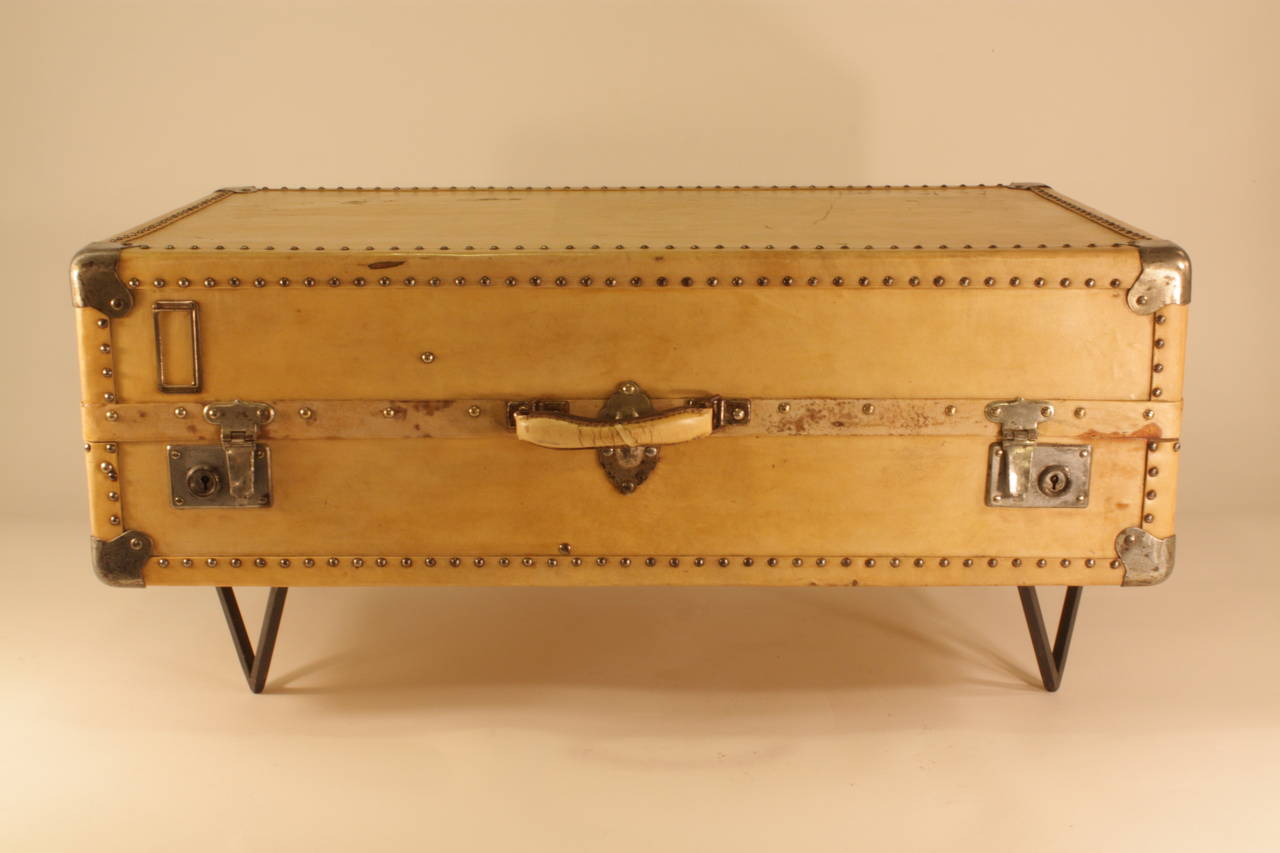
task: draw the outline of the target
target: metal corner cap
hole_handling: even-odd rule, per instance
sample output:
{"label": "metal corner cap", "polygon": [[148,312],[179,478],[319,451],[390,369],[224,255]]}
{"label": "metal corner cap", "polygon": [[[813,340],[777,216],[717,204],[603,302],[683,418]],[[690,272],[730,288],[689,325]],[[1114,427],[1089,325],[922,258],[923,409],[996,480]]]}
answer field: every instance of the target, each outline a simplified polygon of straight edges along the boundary
{"label": "metal corner cap", "polygon": [[1052,188],[1048,184],[1040,182],[1011,182],[1004,185],[1009,188],[1016,189],[1032,190],[1037,189],[1047,189]]}
{"label": "metal corner cap", "polygon": [[1133,242],[1139,253],[1142,269],[1137,279],[1128,292],[1127,301],[1130,308],[1138,314],[1152,314],[1168,305],[1175,304],[1184,305],[1189,303],[1191,298],[1191,263],[1188,255],[1181,247],[1171,241],[1154,239],[1145,239]]}
{"label": "metal corner cap", "polygon": [[152,552],[151,538],[139,531],[127,530],[112,540],[104,540],[90,537],[92,563],[95,574],[106,585],[119,587],[145,587],[142,570]]}
{"label": "metal corner cap", "polygon": [[1119,533],[1116,540],[1116,551],[1124,569],[1123,586],[1150,586],[1163,582],[1171,574],[1174,567],[1176,536],[1161,539],[1138,527],[1128,527]]}
{"label": "metal corner cap", "polygon": [[230,186],[218,188],[215,192],[222,193],[244,193],[255,192],[261,189],[261,187],[255,186]]}
{"label": "metal corner cap", "polygon": [[77,252],[72,259],[70,270],[73,304],[77,307],[95,308],[113,319],[129,314],[134,302],[133,295],[117,274],[117,265],[121,251],[125,248],[123,243],[102,241],[88,244]]}

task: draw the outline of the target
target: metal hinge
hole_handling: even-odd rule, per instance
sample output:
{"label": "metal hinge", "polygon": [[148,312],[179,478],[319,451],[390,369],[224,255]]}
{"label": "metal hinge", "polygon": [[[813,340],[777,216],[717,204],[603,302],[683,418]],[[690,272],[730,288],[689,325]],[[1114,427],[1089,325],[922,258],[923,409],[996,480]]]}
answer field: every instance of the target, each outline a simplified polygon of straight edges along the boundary
{"label": "metal hinge", "polygon": [[220,445],[167,446],[171,479],[172,505],[179,508],[225,507],[265,507],[271,504],[269,448],[258,442],[258,428],[271,422],[275,413],[270,404],[238,401],[210,403],[203,410],[205,420],[220,427]]}
{"label": "metal hinge", "polygon": [[985,417],[1001,426],[1001,440],[990,445],[986,495],[986,505],[996,507],[1084,507],[1088,505],[1092,452],[1091,445],[1047,445],[1038,443],[1038,425],[1054,416],[1054,407],[1048,402],[1018,398],[1014,400],[988,403]]}

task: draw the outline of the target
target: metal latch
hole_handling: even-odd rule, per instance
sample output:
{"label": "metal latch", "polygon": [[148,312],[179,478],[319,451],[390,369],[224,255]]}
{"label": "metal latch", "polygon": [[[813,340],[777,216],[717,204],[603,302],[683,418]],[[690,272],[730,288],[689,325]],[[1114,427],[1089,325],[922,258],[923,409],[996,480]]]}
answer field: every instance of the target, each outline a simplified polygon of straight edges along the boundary
{"label": "metal latch", "polygon": [[258,443],[258,428],[271,422],[275,413],[270,404],[238,401],[211,403],[204,407],[203,414],[206,421],[220,427],[220,445],[167,446],[173,506],[181,508],[214,507],[263,507],[271,504],[269,447]]}
{"label": "metal latch", "polygon": [[987,404],[985,417],[1001,426],[1000,440],[990,445],[986,497],[986,505],[996,507],[1084,507],[1088,505],[1092,452],[1091,445],[1047,445],[1038,442],[1038,425],[1054,416],[1054,407],[1048,401],[1018,399]]}

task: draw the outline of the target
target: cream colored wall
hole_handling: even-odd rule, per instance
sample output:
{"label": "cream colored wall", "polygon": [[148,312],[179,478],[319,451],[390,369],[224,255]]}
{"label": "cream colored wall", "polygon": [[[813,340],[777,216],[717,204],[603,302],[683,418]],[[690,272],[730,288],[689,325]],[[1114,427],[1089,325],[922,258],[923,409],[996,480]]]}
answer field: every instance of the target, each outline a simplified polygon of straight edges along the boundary
{"label": "cream colored wall", "polygon": [[1280,66],[1270,43],[1280,21],[1273,5],[1261,2],[885,3],[811,2],[704,3],[686,2],[395,3],[165,2],[8,2],[0,42],[0,105],[9,120],[0,147],[6,201],[0,228],[9,277],[0,337],[4,412],[0,432],[9,462],[0,507],[6,514],[84,518],[74,338],[65,267],[73,249],[224,185],[963,183],[1038,180],[1188,247],[1195,265],[1181,511],[1194,512],[1275,500],[1276,463],[1244,452],[1250,435],[1272,435],[1280,413],[1268,327],[1278,312],[1270,244],[1280,222],[1276,160]]}

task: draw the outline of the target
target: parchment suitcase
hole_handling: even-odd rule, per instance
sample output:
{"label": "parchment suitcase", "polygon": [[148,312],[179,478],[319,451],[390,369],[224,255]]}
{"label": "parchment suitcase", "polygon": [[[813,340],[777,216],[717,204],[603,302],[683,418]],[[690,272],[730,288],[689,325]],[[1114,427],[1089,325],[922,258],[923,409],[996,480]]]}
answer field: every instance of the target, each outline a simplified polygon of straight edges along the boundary
{"label": "parchment suitcase", "polygon": [[[73,259],[94,569],[110,585],[217,585],[251,683],[261,689],[286,587],[312,585],[1018,585],[1047,686],[1055,688],[1083,584],[1156,584],[1171,571],[1190,264],[1180,248],[1035,184],[967,187],[545,189],[227,189],[83,250]],[[230,586],[275,586],[261,659],[254,660]],[[1048,646],[1033,586],[1070,586],[1056,658]]]}

